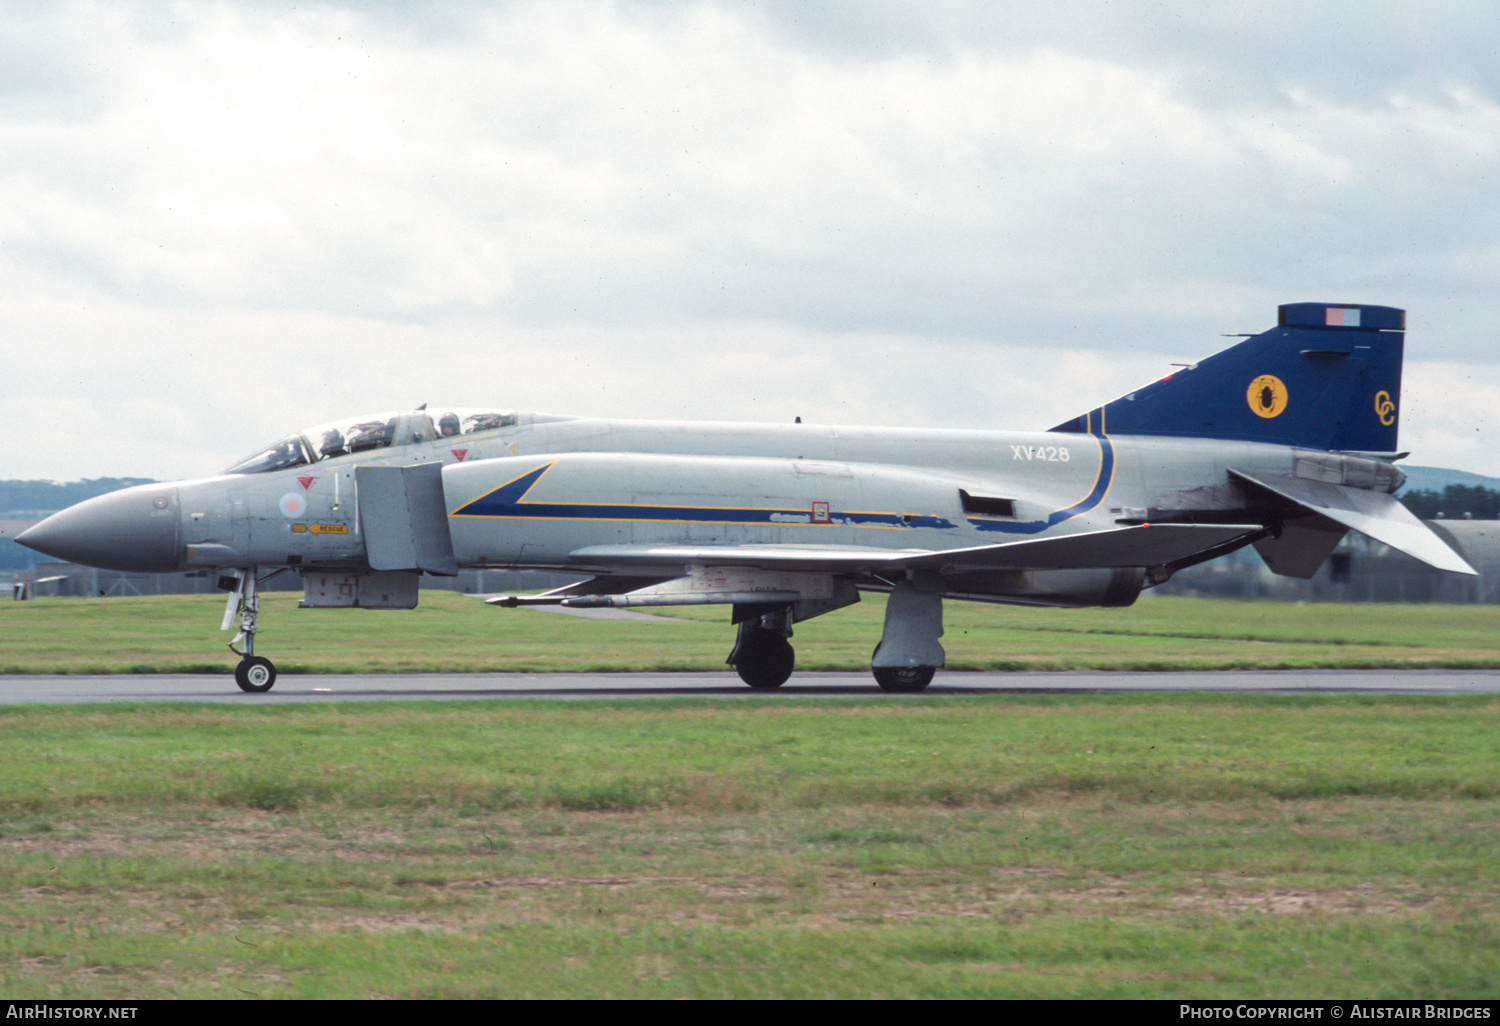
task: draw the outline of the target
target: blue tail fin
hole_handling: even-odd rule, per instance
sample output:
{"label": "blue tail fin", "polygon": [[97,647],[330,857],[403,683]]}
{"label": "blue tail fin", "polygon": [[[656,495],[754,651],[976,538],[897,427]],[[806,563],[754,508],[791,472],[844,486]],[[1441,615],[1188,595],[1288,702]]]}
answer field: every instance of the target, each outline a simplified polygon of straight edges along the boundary
{"label": "blue tail fin", "polygon": [[1279,325],[1057,427],[1054,431],[1198,437],[1265,442],[1321,449],[1392,452],[1397,448],[1405,312],[1384,306],[1299,303],[1279,307]]}

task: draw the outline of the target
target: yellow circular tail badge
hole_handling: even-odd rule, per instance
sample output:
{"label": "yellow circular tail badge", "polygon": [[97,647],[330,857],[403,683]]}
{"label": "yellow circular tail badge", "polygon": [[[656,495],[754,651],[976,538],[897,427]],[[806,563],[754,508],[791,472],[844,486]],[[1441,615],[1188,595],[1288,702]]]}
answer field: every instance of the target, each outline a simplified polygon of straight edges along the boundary
{"label": "yellow circular tail badge", "polygon": [[1247,391],[1247,402],[1253,412],[1263,418],[1274,418],[1281,414],[1287,405],[1288,397],[1287,388],[1280,379],[1272,375],[1261,375],[1252,381]]}

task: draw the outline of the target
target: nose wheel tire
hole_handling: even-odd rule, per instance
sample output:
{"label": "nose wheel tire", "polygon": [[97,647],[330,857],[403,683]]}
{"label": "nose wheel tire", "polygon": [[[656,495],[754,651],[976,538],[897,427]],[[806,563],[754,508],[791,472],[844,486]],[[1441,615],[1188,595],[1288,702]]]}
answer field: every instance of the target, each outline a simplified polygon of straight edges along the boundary
{"label": "nose wheel tire", "polygon": [[928,687],[934,677],[936,668],[929,666],[914,667],[872,668],[873,674],[878,685],[884,690],[894,692],[919,692]]}
{"label": "nose wheel tire", "polygon": [[276,681],[276,671],[273,663],[266,658],[255,656],[248,656],[237,665],[235,671],[235,680],[240,689],[246,692],[258,693],[269,692]]}

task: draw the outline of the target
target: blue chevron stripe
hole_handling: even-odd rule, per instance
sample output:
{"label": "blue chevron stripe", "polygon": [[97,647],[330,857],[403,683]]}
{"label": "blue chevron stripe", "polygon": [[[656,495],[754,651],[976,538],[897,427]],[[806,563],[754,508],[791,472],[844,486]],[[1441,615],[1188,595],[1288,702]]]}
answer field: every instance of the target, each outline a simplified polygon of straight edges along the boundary
{"label": "blue chevron stripe", "polygon": [[[617,520],[667,522],[826,526],[812,523],[810,509],[676,506],[617,504],[527,502],[525,496],[554,464],[550,463],[530,471],[452,512],[450,516],[520,519]],[[830,511],[830,525],[875,528],[955,528],[957,524],[945,517],[872,511]]]}
{"label": "blue chevron stripe", "polygon": [[1055,511],[1040,520],[1021,522],[1006,520],[968,517],[968,521],[977,531],[1013,534],[1038,534],[1057,524],[1089,512],[1100,504],[1111,486],[1116,462],[1114,445],[1104,433],[1102,423],[1097,431],[1093,430],[1091,418],[1088,424],[1089,433],[1100,444],[1101,458],[1099,471],[1093,486],[1085,497],[1070,506]]}

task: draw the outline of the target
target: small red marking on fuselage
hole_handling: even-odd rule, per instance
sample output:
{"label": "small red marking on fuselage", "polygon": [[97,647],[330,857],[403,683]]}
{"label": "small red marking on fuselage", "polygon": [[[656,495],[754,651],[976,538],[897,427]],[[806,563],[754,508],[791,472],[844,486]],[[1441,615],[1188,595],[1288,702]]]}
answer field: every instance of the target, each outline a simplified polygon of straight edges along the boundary
{"label": "small red marking on fuselage", "polygon": [[297,479],[305,491],[309,489],[315,478],[314,476],[299,476]]}
{"label": "small red marking on fuselage", "polygon": [[813,523],[820,524],[826,524],[831,523],[831,516],[830,503],[822,501],[814,501],[812,504],[812,512],[811,519]]}
{"label": "small red marking on fuselage", "polygon": [[462,449],[452,449],[450,450],[455,456],[460,463],[464,461],[469,450],[466,448]]}

